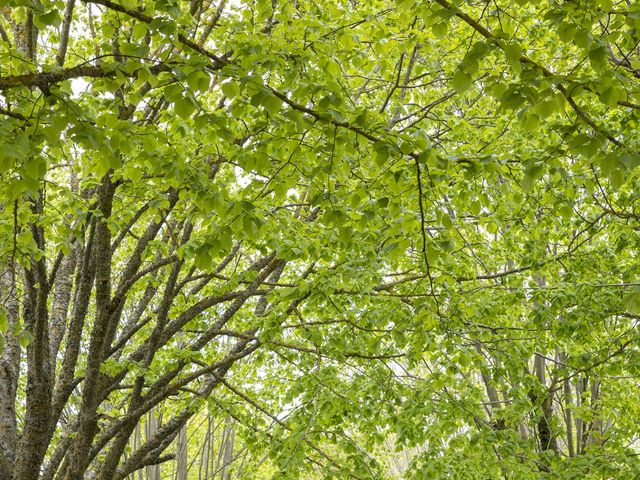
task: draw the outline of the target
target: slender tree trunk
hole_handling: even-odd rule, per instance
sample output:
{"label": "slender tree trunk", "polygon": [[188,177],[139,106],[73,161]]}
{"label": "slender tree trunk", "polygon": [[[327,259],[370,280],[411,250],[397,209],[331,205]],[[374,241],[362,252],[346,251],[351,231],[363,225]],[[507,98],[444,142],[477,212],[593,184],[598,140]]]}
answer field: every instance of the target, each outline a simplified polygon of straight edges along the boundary
{"label": "slender tree trunk", "polygon": [[595,415],[595,417],[591,424],[586,442],[586,445],[601,445],[602,441],[603,425],[599,410],[600,398],[600,380],[594,378],[591,384],[591,397],[590,406]]}
{"label": "slender tree trunk", "polygon": [[[145,426],[145,436],[147,442],[152,439],[156,434],[158,430],[159,426],[159,420],[157,416],[155,411],[151,410],[147,417],[147,422]],[[161,476],[160,465],[150,465],[146,467],[147,480],[160,480]]]}
{"label": "slender tree trunk", "polygon": [[0,299],[6,323],[7,330],[4,335],[0,334],[4,339],[4,347],[0,354],[0,480],[10,480],[13,475],[13,464],[15,460],[17,445],[16,415],[15,408],[16,397],[20,364],[20,348],[17,337],[13,333],[14,327],[19,323],[19,305],[17,287],[15,280],[15,267],[12,263],[4,266],[0,272]]}
{"label": "slender tree trunk", "polygon": [[[576,453],[580,455],[583,451],[585,443],[585,437],[586,431],[585,427],[584,422],[581,417],[576,417]],[[583,393],[586,389],[588,380],[586,376],[579,379],[576,385],[576,399],[578,407],[582,406],[583,402]]]}
{"label": "slender tree trunk", "polygon": [[[565,421],[567,441],[567,447],[570,458],[571,457],[575,456],[575,447],[573,427],[573,413],[574,406],[573,401],[572,390],[570,380],[566,379],[563,383],[564,407]],[[559,352],[559,359],[562,364],[565,364],[567,359],[567,354],[564,352]]]}
{"label": "slender tree trunk", "polygon": [[176,480],[187,480],[188,474],[188,453],[187,430],[187,426],[186,424],[181,428],[177,437],[176,446],[177,467],[176,468]]}
{"label": "slender tree trunk", "polygon": [[[33,338],[27,349],[27,378],[24,426],[18,448],[14,474],[15,480],[32,480],[38,478],[49,441],[49,431],[52,414],[52,400],[53,390],[50,359],[49,339],[48,299],[50,288],[48,282],[46,262],[43,254],[38,260],[33,254],[30,258],[29,267],[24,269],[24,328]],[[28,228],[40,252],[46,251],[43,227],[32,223]],[[36,217],[44,211],[44,193],[41,189],[36,198],[31,200],[31,211]]]}
{"label": "slender tree trunk", "polygon": [[230,480],[231,478],[230,466],[233,461],[233,453],[235,436],[235,432],[233,426],[233,420],[229,417],[225,420],[225,425],[223,431],[223,441],[221,446],[222,456],[221,476],[221,480]]}
{"label": "slender tree trunk", "polygon": [[[557,444],[551,428],[552,413],[552,396],[547,392],[545,392],[540,406],[541,414],[537,424],[540,447],[543,450],[551,450],[557,453]],[[539,381],[543,387],[546,387],[545,368],[545,358],[536,353],[535,360],[535,371]],[[540,401],[537,397],[535,401]]]}

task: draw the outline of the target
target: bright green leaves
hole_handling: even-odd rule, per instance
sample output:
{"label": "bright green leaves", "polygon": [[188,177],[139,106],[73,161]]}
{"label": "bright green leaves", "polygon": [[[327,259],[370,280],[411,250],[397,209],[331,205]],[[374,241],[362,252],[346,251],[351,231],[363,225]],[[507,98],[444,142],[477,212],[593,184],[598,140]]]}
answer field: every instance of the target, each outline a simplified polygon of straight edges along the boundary
{"label": "bright green leaves", "polygon": [[397,153],[396,147],[388,143],[381,141],[373,143],[372,148],[374,153],[374,157],[375,163],[379,166],[385,165],[390,158]]}
{"label": "bright green leaves", "polygon": [[476,42],[469,50],[451,77],[451,84],[456,92],[459,94],[466,92],[471,86],[473,82],[473,76],[479,68],[479,64],[491,49],[490,45],[485,42]]}
{"label": "bright green leaves", "polygon": [[192,260],[195,266],[199,269],[207,271],[212,268],[214,260],[222,258],[230,251],[233,245],[233,233],[230,228],[224,227],[215,229],[212,223],[211,229],[207,234],[182,248],[179,252],[179,257],[186,260]]}
{"label": "bright green leaves", "polygon": [[262,226],[266,223],[261,217],[249,214],[245,214],[242,218],[242,231],[244,235],[250,240],[254,241],[258,241],[260,237],[260,231]]}
{"label": "bright green leaves", "polygon": [[623,304],[626,309],[631,313],[636,315],[640,315],[640,288],[634,286],[629,292],[624,295],[623,300]]}
{"label": "bright green leaves", "polygon": [[535,164],[530,166],[525,169],[524,176],[521,183],[521,187],[524,193],[528,193],[532,192],[535,186],[536,181],[541,177],[544,172],[543,165]]}
{"label": "bright green leaves", "polygon": [[481,210],[481,203],[477,200],[475,200],[470,203],[469,210],[472,215],[477,216],[480,214]]}
{"label": "bright green leaves", "polygon": [[3,306],[0,306],[0,354],[2,354],[6,342],[5,337],[10,336],[17,338],[19,345],[23,348],[27,348],[34,340],[33,335],[18,324],[10,324],[7,311]]}
{"label": "bright green leaves", "polygon": [[345,247],[349,247],[352,241],[355,232],[353,227],[350,223],[351,219],[344,211],[338,209],[334,209],[326,212],[321,218],[321,222],[326,226],[332,229],[335,235],[330,235],[338,241]]}
{"label": "bright green leaves", "polygon": [[606,69],[607,65],[608,55],[607,46],[598,42],[594,42],[590,47],[588,53],[588,57],[592,67],[596,72],[602,72]]}
{"label": "bright green leaves", "polygon": [[627,181],[629,173],[640,166],[640,156],[636,154],[625,153],[625,154],[608,153],[601,156],[600,163],[600,171],[609,180],[611,187],[618,189]]}
{"label": "bright green leaves", "polygon": [[227,98],[232,99],[240,94],[241,89],[238,83],[234,80],[230,80],[225,82],[221,84],[221,89],[223,93]]}
{"label": "bright green leaves", "polygon": [[176,99],[174,103],[174,107],[176,112],[181,118],[185,119],[189,118],[196,108],[196,104],[194,102],[191,98],[187,96],[188,97],[183,97]]}
{"label": "bright green leaves", "polygon": [[5,340],[5,335],[9,329],[9,324],[8,320],[7,313],[4,307],[0,305],[0,354],[1,356],[4,350]]}
{"label": "bright green leaves", "polygon": [[[389,438],[398,446],[427,445],[433,455],[417,458],[406,478],[499,477],[501,466],[518,478],[541,476],[534,438],[538,413],[528,394],[542,391],[529,371],[534,351],[554,358],[558,348],[567,349],[569,364],[590,367],[606,341],[614,341],[630,327],[620,308],[638,314],[637,291],[619,288],[637,277],[637,115],[618,102],[639,102],[634,73],[623,65],[611,66],[606,48],[616,42],[632,52],[634,31],[616,24],[636,24],[635,13],[609,15],[607,35],[595,20],[605,16],[571,2],[502,2],[500,8],[481,2],[453,2],[454,9],[442,9],[433,2],[404,1],[380,13],[378,4],[365,2],[350,11],[333,2],[302,5],[262,1],[226,9],[203,46],[230,63],[219,70],[207,56],[182,45],[176,33],[198,40],[203,28],[178,2],[144,4],[144,14],[156,18],[148,25],[106,8],[95,18],[97,38],[72,38],[67,63],[99,54],[111,60],[117,42],[122,53],[160,52],[154,63],[136,57],[107,67],[102,78],[85,77],[86,93],[64,82],[45,99],[36,88],[6,98],[14,113],[34,113],[30,127],[15,119],[3,120],[0,172],[6,185],[2,205],[46,184],[46,215],[38,217],[50,238],[48,251],[70,253],[73,240],[85,234],[100,176],[111,169],[118,186],[110,228],[114,238],[124,235],[114,254],[113,272],[121,272],[149,222],[163,218],[169,188],[180,196],[157,238],[143,252],[143,267],[175,253],[184,267],[176,280],[184,288],[169,312],[172,322],[204,297],[244,291],[259,273],[249,265],[271,253],[288,262],[281,278],[270,278],[227,324],[231,333],[257,328],[263,347],[233,369],[232,383],[251,385],[251,393],[276,415],[293,405],[296,411],[275,429],[222,387],[211,396],[213,414],[224,409],[258,426],[252,453],[263,459],[268,444],[273,455],[255,478],[270,478],[278,468],[294,479],[309,457],[325,460],[304,442],[312,440],[350,470],[385,478],[358,450],[361,441],[374,458]],[[147,382],[179,360],[215,363],[225,351],[218,339],[194,353],[171,344],[143,373]],[[35,217],[24,207],[18,211],[17,261],[22,265],[52,252],[38,250],[27,226]],[[135,284],[125,302],[138,301],[148,284],[161,290],[173,266],[166,265]],[[636,361],[621,353],[616,380],[602,376],[603,393],[621,389]],[[211,326],[220,306],[193,319],[182,334],[190,341]],[[482,374],[488,377],[505,400],[504,411],[489,416]],[[9,207],[0,224],[4,249],[12,247],[13,217]],[[563,397],[556,391],[553,426],[561,436]],[[628,148],[614,148],[585,118],[604,128]],[[24,67],[5,54],[0,80]],[[387,367],[389,353],[408,373],[400,382]],[[42,42],[57,38],[53,18],[43,21]],[[125,350],[133,350],[150,332],[152,325],[143,326]],[[620,420],[615,404],[604,397],[594,402]],[[521,422],[530,430],[531,442],[524,447],[516,429]],[[491,32],[490,41],[477,32],[463,14]],[[566,101],[562,92],[575,99],[586,115],[582,118]],[[269,301],[265,316],[254,315],[259,297]],[[188,224],[194,229],[183,245],[180,227]],[[220,264],[237,246],[239,254],[226,266]],[[213,278],[194,294],[195,279]],[[105,373],[122,371],[116,363],[106,362]],[[495,419],[506,420],[508,429],[492,428]],[[151,73],[158,63],[167,62],[167,72]],[[177,410],[186,390],[165,411]],[[71,173],[79,180],[74,192],[68,184]],[[0,332],[10,329],[0,310]],[[114,389],[114,406],[126,395]],[[286,310],[300,298],[293,316]],[[250,437],[239,426],[237,439]],[[532,299],[541,306],[531,315]],[[143,207],[139,222],[128,228]]]}
{"label": "bright green leaves", "polygon": [[34,16],[34,22],[40,29],[44,29],[50,26],[54,27],[58,27],[60,24],[62,19],[60,14],[61,12],[57,9],[53,9],[45,13],[41,13]]}
{"label": "bright green leaves", "polygon": [[18,338],[19,343],[22,348],[26,348],[32,343],[34,339],[31,333],[25,330],[23,330],[20,334]]}
{"label": "bright green leaves", "polygon": [[425,4],[421,12],[423,18],[426,25],[431,27],[431,31],[436,39],[443,39],[447,37],[447,35],[452,27],[452,18],[455,14],[453,10],[444,9],[434,4],[430,5]]}
{"label": "bright green leaves", "polygon": [[515,74],[520,74],[522,70],[521,57],[522,59],[522,49],[519,44],[515,42],[505,43],[503,47],[504,53],[507,60],[511,68]]}
{"label": "bright green leaves", "polygon": [[260,106],[264,108],[270,115],[275,115],[280,109],[282,105],[282,100],[281,100],[269,91],[265,89],[261,89],[252,96],[250,101],[251,105],[256,106]]}
{"label": "bright green leaves", "polygon": [[335,209],[333,210],[327,211],[323,217],[323,223],[329,226],[339,226],[343,224],[348,218],[344,212],[340,210]]}
{"label": "bright green leaves", "polygon": [[578,29],[574,36],[574,41],[577,46],[584,50],[588,51],[592,44],[594,39],[593,34],[589,30],[585,29]]}
{"label": "bright green leaves", "polygon": [[212,251],[213,249],[215,253],[215,248],[216,246],[215,241],[210,243],[205,243],[198,247],[193,253],[193,259],[195,266],[199,269],[206,271],[211,268],[213,259]]}
{"label": "bright green leaves", "polygon": [[493,221],[488,221],[490,222],[486,223],[485,228],[488,233],[493,235],[497,233],[499,229],[499,226],[497,222]]}
{"label": "bright green leaves", "polygon": [[563,21],[558,25],[557,30],[557,34],[561,41],[566,42],[572,42],[576,34],[577,29],[576,25],[572,22]]}
{"label": "bright green leaves", "polygon": [[205,72],[198,69],[194,69],[187,77],[187,83],[189,87],[192,91],[197,92],[203,93],[208,91],[210,87],[211,80],[209,75]]}
{"label": "bright green leaves", "polygon": [[[177,83],[172,83],[164,88],[164,92],[167,99],[174,104],[175,111],[180,118],[186,119],[190,117],[197,107],[195,101],[189,94],[185,94],[184,90],[181,84]],[[195,79],[196,87],[202,77],[196,75]]]}
{"label": "bright green leaves", "polygon": [[324,114],[322,118],[326,118],[325,115],[328,116],[330,121],[344,123],[347,118],[343,112],[344,106],[344,100],[342,96],[336,93],[332,93],[322,98],[317,104],[315,109]]}
{"label": "bright green leaves", "polygon": [[571,205],[567,203],[562,203],[558,208],[558,212],[562,218],[566,220],[570,219],[574,212],[572,207]]}
{"label": "bright green leaves", "polygon": [[7,315],[7,313],[4,307],[0,306],[0,335],[2,335],[6,333],[8,329],[9,325]]}
{"label": "bright green leaves", "polygon": [[[560,98],[560,103],[554,94],[551,93],[549,96],[541,100],[534,108],[536,115],[542,120],[561,110],[563,104],[561,103],[564,98]],[[561,97],[563,95],[558,92]]]}
{"label": "bright green leaves", "polygon": [[42,159],[29,165],[26,165],[33,152],[28,136],[25,132],[19,131],[6,131],[0,123],[0,135],[7,138],[0,150],[0,175],[5,175],[16,169],[22,170],[22,175],[37,181],[42,176],[44,172],[40,166]]}
{"label": "bright green leaves", "polygon": [[342,74],[340,67],[337,63],[329,58],[321,60],[320,68],[322,68],[329,78],[340,78]]}
{"label": "bright green leaves", "polygon": [[436,38],[443,38],[447,35],[449,28],[448,22],[444,21],[439,21],[441,22],[434,23],[432,27],[432,30]]}
{"label": "bright green leaves", "polygon": [[603,74],[592,82],[594,91],[602,103],[609,108],[613,108],[617,106],[619,101],[627,99],[627,87],[626,82],[616,75],[609,75],[608,72]]}
{"label": "bright green leaves", "polygon": [[139,41],[143,39],[147,33],[148,32],[148,28],[146,23],[138,22],[133,26],[132,31],[133,38]]}
{"label": "bright green leaves", "polygon": [[527,111],[522,115],[521,119],[521,123],[522,127],[525,132],[535,132],[539,128],[540,124],[540,119],[537,114],[531,111]]}
{"label": "bright green leaves", "polygon": [[461,94],[467,91],[470,87],[473,81],[473,77],[462,69],[458,69],[453,75],[451,79],[451,84],[458,94]]}
{"label": "bright green leaves", "polygon": [[623,89],[619,87],[614,85],[615,86],[610,86],[605,89],[599,94],[599,98],[606,106],[611,107],[615,107],[619,101],[625,97],[625,93]]}

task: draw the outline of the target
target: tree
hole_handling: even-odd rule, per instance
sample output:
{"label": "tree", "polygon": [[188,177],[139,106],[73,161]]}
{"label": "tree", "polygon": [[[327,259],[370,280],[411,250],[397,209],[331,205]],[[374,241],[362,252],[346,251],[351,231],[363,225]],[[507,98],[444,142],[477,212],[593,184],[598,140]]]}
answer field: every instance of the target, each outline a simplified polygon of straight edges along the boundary
{"label": "tree", "polygon": [[[82,1],[4,1],[0,27],[1,242],[0,479],[12,480],[122,479],[145,469],[151,479],[170,461],[180,479],[190,474],[184,443],[204,411],[223,421],[224,438],[218,441],[223,477],[267,475],[279,478],[391,478],[394,449],[408,452],[401,474],[408,478],[628,478],[637,475],[638,350],[637,209],[640,11],[631,3],[594,0],[579,3],[420,1],[324,2]],[[249,467],[233,470],[234,448],[250,451]]]}

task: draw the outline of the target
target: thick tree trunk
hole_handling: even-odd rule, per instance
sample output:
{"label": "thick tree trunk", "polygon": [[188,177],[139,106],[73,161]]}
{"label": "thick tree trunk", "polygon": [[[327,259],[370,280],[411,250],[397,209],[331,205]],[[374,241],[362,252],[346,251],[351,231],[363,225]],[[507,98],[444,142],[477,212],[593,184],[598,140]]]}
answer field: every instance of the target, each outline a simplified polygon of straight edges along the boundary
{"label": "thick tree trunk", "polygon": [[95,253],[95,265],[96,269],[95,284],[95,296],[96,314],[90,340],[83,389],[81,408],[79,416],[79,426],[70,463],[65,479],[72,480],[81,479],[90,461],[89,454],[93,440],[98,430],[96,414],[100,403],[100,393],[102,377],[100,370],[105,349],[105,340],[112,311],[111,306],[111,233],[107,222],[111,215],[116,185],[107,173],[100,183],[99,206],[102,217],[96,222]]}

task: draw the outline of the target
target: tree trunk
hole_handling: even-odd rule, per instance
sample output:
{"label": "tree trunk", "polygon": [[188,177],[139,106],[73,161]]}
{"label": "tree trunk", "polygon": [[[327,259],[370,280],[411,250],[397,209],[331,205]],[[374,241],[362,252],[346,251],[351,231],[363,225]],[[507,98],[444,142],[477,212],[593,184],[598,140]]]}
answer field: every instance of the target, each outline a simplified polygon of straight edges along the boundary
{"label": "tree trunk", "polygon": [[177,437],[176,446],[177,467],[176,468],[177,472],[176,476],[176,480],[187,480],[188,474],[188,452],[187,429],[187,424],[181,428],[179,433]]}
{"label": "tree trunk", "polygon": [[[146,441],[148,441],[154,437],[158,430],[159,426],[159,419],[156,414],[156,412],[152,410],[149,413],[147,417],[147,422],[145,426],[145,433]],[[150,465],[146,467],[147,480],[161,480],[161,474],[160,465]]]}
{"label": "tree trunk", "polygon": [[0,272],[0,304],[4,310],[0,314],[6,315],[6,324],[7,330],[5,334],[0,334],[4,340],[4,348],[0,352],[0,480],[9,480],[13,475],[13,464],[15,460],[17,444],[16,418],[15,405],[20,363],[20,348],[17,337],[13,333],[13,329],[19,322],[19,306],[17,286],[14,280],[15,270],[14,264],[3,266]]}

